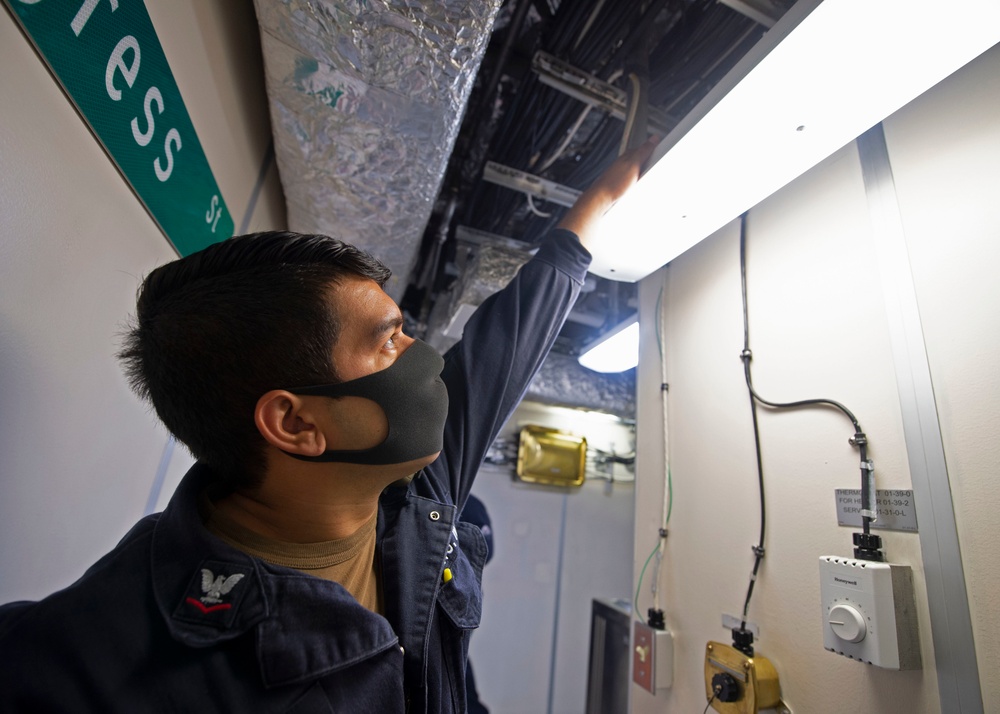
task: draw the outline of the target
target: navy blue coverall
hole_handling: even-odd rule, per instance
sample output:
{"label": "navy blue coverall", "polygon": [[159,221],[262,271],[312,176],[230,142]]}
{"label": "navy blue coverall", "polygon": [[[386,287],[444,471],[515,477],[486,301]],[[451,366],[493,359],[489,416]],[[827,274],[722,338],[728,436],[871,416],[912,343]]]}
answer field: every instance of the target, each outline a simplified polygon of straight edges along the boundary
{"label": "navy blue coverall", "polygon": [[[11,603],[0,608],[0,712],[274,712],[441,713],[465,711],[465,670],[469,632],[479,624],[482,603],[481,572],[487,549],[479,528],[456,521],[487,449],[520,400],[544,358],[577,296],[590,256],[570,232],[556,230],[505,289],[490,297],[469,320],[462,339],[447,355],[443,375],[450,401],[442,455],[406,486],[392,486],[381,495],[377,523],[376,550],[384,596],[384,616],[365,609],[339,584],[264,562],[231,547],[207,531],[199,518],[197,499],[213,478],[207,465],[194,464],[164,511],[140,520],[114,550],[97,562],[74,584],[38,602]],[[445,567],[454,575],[447,583],[443,577]]]}

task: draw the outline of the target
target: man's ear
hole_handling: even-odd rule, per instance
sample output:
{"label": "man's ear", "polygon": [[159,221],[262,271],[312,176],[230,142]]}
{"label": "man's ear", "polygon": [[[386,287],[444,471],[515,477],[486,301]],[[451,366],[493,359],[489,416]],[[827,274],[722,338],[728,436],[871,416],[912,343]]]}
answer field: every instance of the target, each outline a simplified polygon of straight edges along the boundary
{"label": "man's ear", "polygon": [[268,443],[282,451],[308,456],[319,456],[327,449],[327,439],[324,429],[329,427],[329,417],[318,410],[320,403],[319,399],[296,395],[284,390],[273,390],[263,395],[258,401],[254,413],[255,423],[260,433]]}

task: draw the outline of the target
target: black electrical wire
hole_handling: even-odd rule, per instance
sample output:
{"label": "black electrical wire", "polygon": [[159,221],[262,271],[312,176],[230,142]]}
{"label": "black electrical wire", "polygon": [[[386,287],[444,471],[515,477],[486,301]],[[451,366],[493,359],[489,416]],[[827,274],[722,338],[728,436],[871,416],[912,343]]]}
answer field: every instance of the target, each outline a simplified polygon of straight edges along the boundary
{"label": "black electrical wire", "polygon": [[[565,158],[540,172],[535,165],[539,157],[550,156],[562,143],[579,116],[580,102],[541,83],[532,71],[514,80],[516,91],[511,94],[488,147],[488,155],[505,165],[541,175],[558,183],[580,189],[587,187],[617,154],[620,127],[617,120],[596,120],[580,130]],[[665,0],[630,5],[593,0],[583,3],[560,3],[551,22],[547,23],[535,45],[605,79],[620,69],[636,38],[653,32],[654,19],[663,9]],[[522,195],[508,190],[494,191],[477,186],[472,189],[472,199],[465,204],[463,222],[496,233],[514,235],[528,243],[533,243],[556,224],[565,211],[559,206],[544,206],[551,217],[541,217],[529,211]],[[526,142],[523,119],[526,115],[535,117]]]}
{"label": "black electrical wire", "polygon": [[745,239],[745,229],[746,213],[741,217],[740,240],[740,258],[744,332],[744,347],[743,354],[744,370],[750,398],[759,487],[760,509],[760,529],[758,545],[754,547],[755,560],[743,608],[740,630],[745,630],[750,603],[759,568],[765,552],[764,547],[766,528],[766,514],[764,481],[757,409],[756,396],[751,384],[749,358],[744,355],[749,355],[749,329],[746,282]]}
{"label": "black electrical wire", "polygon": [[[740,264],[744,338],[743,350],[740,356],[744,366],[745,379],[750,397],[760,496],[760,534],[758,545],[754,547],[755,560],[744,604],[740,631],[745,631],[748,610],[760,564],[764,556],[766,514],[764,492],[764,481],[757,411],[757,403],[774,408],[796,408],[818,406],[831,406],[843,412],[854,425],[855,434],[850,443],[859,446],[862,480],[862,508],[869,508],[871,495],[866,471],[872,467],[867,459],[867,438],[854,414],[846,407],[838,402],[828,399],[812,399],[789,402],[772,402],[761,397],[753,388],[750,367],[752,355],[749,345],[749,327],[746,270],[746,212],[740,217]],[[869,535],[871,518],[863,514],[862,520],[865,537]]]}
{"label": "black electrical wire", "polygon": [[[839,410],[849,418],[855,429],[855,434],[850,443],[859,447],[862,477],[862,507],[870,506],[870,497],[866,472],[870,465],[867,458],[867,438],[854,414],[843,404],[831,399],[811,399],[788,402],[775,402],[764,399],[753,388],[749,364],[752,358],[752,354],[749,348],[749,335],[747,301],[745,244],[746,240],[746,213],[740,218],[740,258],[744,329],[744,349],[741,355],[744,365],[745,378],[752,400],[773,408],[798,408],[816,406],[831,406]],[[865,515],[862,519],[864,534],[869,534],[871,518]]]}
{"label": "black electrical wire", "polygon": [[718,694],[718,691],[713,691],[713,695],[708,701],[704,710],[703,709],[703,714],[707,714],[708,711]]}
{"label": "black electrical wire", "polygon": [[[693,74],[693,59],[713,44],[727,46],[746,31],[747,19],[727,8],[719,8],[713,0],[696,0],[682,11],[675,8],[673,16],[662,15],[669,6],[664,0],[653,0],[629,5],[601,0],[576,3],[560,3],[551,18],[540,26],[541,32],[516,50],[523,59],[539,48],[605,79],[624,68],[637,47],[638,38],[657,36],[656,46],[646,53],[669,61],[657,61],[655,66],[671,69],[651,80],[660,87],[679,71]],[[508,84],[513,90],[503,95],[506,104],[486,149],[487,155],[505,165],[541,175],[560,184],[580,189],[587,187],[616,155],[621,131],[618,120],[594,121],[579,129],[570,151],[546,170],[537,171],[538,157],[550,156],[577,120],[581,103],[541,83],[534,72],[512,73]],[[471,200],[463,202],[463,223],[533,243],[558,222],[564,212],[560,206],[544,206],[551,218],[539,217],[528,210],[523,195],[507,190],[491,190],[478,183],[471,188]],[[684,99],[685,104],[696,101],[708,88],[701,86]],[[534,117],[526,142],[523,118]],[[724,70],[727,62],[721,62],[714,72]],[[651,88],[648,96],[655,98],[658,92]]]}
{"label": "black electrical wire", "polygon": [[[460,199],[453,223],[509,236],[534,245],[561,220],[566,208],[550,203],[539,207],[551,217],[544,218],[529,211],[523,193],[489,184],[481,179],[483,165],[487,158],[579,190],[589,186],[616,156],[621,133],[621,121],[597,109],[582,125],[577,126],[582,103],[542,83],[529,64],[536,50],[542,50],[623,89],[640,39],[649,39],[648,59],[655,72],[650,75],[649,105],[663,111],[670,102],[668,126],[697,102],[745,48],[736,42],[754,22],[713,0],[645,0],[633,3],[611,0],[548,3],[539,17],[534,16],[530,0],[509,0],[509,22],[497,35],[486,55],[456,146],[456,157],[449,165],[446,184],[455,184]],[[563,148],[560,158],[541,170],[541,162]],[[432,246],[435,236],[428,232],[425,242]],[[439,201],[435,211],[442,212],[447,202]],[[574,138],[563,145],[570,131]],[[728,55],[718,62],[717,55]]]}

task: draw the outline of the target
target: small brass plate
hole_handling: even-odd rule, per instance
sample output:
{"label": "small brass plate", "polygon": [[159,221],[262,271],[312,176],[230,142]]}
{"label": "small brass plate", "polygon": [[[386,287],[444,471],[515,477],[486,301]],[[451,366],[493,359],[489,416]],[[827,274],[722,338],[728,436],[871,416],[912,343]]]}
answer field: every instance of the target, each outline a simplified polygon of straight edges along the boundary
{"label": "small brass plate", "polygon": [[516,473],[519,479],[526,482],[565,486],[580,486],[584,481],[587,445],[586,438],[549,428],[530,425],[521,429],[520,435]]}
{"label": "small brass plate", "polygon": [[780,686],[777,672],[770,660],[761,656],[751,658],[730,646],[719,642],[709,642],[706,647],[705,672],[706,700],[712,700],[712,680],[715,675],[721,673],[728,674],[736,680],[740,695],[737,700],[732,702],[712,701],[712,708],[720,714],[756,714],[763,710],[789,711],[780,699]]}

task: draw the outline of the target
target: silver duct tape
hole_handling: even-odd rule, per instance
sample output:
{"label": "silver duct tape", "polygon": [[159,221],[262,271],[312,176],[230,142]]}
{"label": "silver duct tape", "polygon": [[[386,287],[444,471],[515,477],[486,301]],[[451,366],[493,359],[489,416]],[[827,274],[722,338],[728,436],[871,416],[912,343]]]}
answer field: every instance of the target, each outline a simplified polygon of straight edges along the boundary
{"label": "silver duct tape", "polygon": [[256,0],[277,161],[288,207],[289,228],[296,231],[331,234],[377,255],[395,273],[386,290],[397,300],[401,297],[446,167],[472,85],[487,44],[501,0],[438,0],[427,3],[314,0]]}
{"label": "silver duct tape", "polygon": [[424,340],[443,353],[457,342],[459,338],[448,336],[442,333],[450,324],[462,305],[478,306],[491,295],[506,286],[519,270],[530,258],[530,254],[495,245],[483,245],[473,249],[460,246],[456,258],[461,267],[461,274],[456,284],[447,295],[439,295],[431,310]]}
{"label": "silver duct tape", "polygon": [[452,310],[462,303],[478,305],[491,295],[504,287],[511,281],[518,271],[531,257],[528,253],[493,246],[485,246],[478,250],[468,266],[451,302]]}

